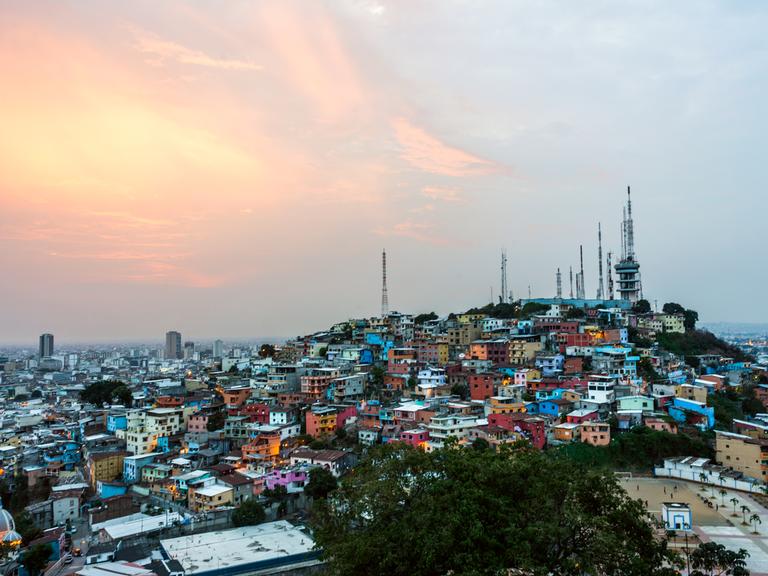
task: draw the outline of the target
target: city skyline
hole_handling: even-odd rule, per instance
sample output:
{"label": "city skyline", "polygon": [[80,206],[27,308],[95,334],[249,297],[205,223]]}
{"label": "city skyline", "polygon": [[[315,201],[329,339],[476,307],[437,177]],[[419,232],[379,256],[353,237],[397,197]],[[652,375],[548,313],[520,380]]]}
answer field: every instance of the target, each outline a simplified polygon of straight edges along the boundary
{"label": "city skyline", "polygon": [[229,5],[56,3],[0,4],[0,71],[6,80],[0,116],[5,128],[0,138],[0,264],[9,274],[0,295],[10,305],[0,329],[0,343],[33,345],[45,331],[61,342],[153,341],[173,327],[191,340],[283,337],[310,332],[346,318],[375,316],[381,310],[381,252],[386,249],[389,309],[444,314],[484,304],[499,289],[498,254],[506,249],[509,289],[519,296],[554,297],[556,269],[578,268],[579,246],[584,245],[585,295],[594,296],[598,280],[597,227],[602,224],[602,251],[620,254],[619,222],[627,184],[632,186],[636,249],[642,265],[642,292],[652,302],[676,301],[699,311],[702,322],[768,320],[760,288],[768,280],[755,237],[768,201],[762,193],[760,149],[767,117],[762,102],[768,76],[768,57],[760,47],[768,17],[758,3],[652,3],[626,10],[610,10],[597,1],[541,5],[500,1],[487,13],[459,3],[411,4],[352,0],[328,6],[287,1]]}

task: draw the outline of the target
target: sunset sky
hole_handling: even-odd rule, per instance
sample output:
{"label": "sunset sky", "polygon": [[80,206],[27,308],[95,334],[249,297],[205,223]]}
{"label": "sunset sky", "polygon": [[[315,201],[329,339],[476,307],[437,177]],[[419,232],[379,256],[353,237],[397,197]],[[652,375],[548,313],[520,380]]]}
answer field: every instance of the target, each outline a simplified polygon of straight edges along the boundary
{"label": "sunset sky", "polygon": [[587,296],[595,294],[597,222],[602,221],[606,249],[619,250],[619,227],[626,186],[632,184],[637,248],[646,298],[662,303],[673,299],[698,310],[703,321],[768,321],[765,227],[768,114],[768,9],[763,2],[564,0],[560,1],[358,0],[318,1],[0,1],[0,295],[3,308],[0,343],[33,343],[40,332],[54,332],[58,342],[160,340],[166,330],[179,329],[185,339],[286,336],[322,329],[337,321],[379,313],[381,249],[388,249],[390,308],[406,312],[448,312],[486,303],[499,286],[499,251],[508,249],[510,283],[516,295],[555,296],[555,270],[577,264],[579,243],[584,243]]}

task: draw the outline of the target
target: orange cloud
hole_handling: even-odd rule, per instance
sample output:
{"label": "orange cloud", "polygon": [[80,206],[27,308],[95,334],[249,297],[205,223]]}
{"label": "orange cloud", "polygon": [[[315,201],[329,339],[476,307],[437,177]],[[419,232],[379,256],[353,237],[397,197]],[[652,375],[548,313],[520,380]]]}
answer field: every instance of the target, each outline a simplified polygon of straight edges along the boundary
{"label": "orange cloud", "polygon": [[309,102],[314,119],[327,123],[348,122],[357,115],[365,112],[372,103],[372,98],[364,86],[357,67],[346,45],[338,28],[321,5],[312,3],[294,3],[280,2],[263,4],[259,20],[261,24],[256,30],[264,35],[275,58],[275,65],[269,70]]}
{"label": "orange cloud", "polygon": [[153,35],[141,32],[136,32],[136,49],[152,57],[147,62],[154,65],[161,65],[168,59],[179,63],[228,70],[263,70],[262,66],[249,61],[235,59],[217,58],[209,55],[202,51],[189,48],[180,44],[159,38]]}
{"label": "orange cloud", "polygon": [[401,158],[420,170],[432,173],[455,177],[460,177],[498,172],[500,168],[493,162],[480,158],[460,149],[449,146],[404,118],[400,117],[392,121],[396,137],[401,147]]}
{"label": "orange cloud", "polygon": [[461,201],[460,191],[453,188],[449,188],[433,186],[427,186],[422,189],[423,195],[433,200],[451,203],[456,203]]}
{"label": "orange cloud", "polygon": [[447,240],[443,237],[434,234],[434,224],[426,222],[415,222],[411,220],[407,220],[396,224],[389,228],[379,228],[374,231],[377,235],[410,238],[419,241],[435,244],[446,244]]}

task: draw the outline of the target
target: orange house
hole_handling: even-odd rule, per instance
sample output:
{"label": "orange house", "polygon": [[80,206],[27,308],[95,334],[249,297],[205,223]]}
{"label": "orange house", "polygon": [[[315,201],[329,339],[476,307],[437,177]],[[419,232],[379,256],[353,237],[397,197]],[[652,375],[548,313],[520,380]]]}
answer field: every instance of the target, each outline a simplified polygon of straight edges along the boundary
{"label": "orange house", "polygon": [[594,446],[606,446],[610,444],[611,433],[609,424],[604,422],[583,422],[581,425],[581,438],[582,442],[590,444]]}
{"label": "orange house", "polygon": [[243,406],[250,397],[253,391],[249,386],[238,386],[226,389],[220,388],[219,392],[222,396],[228,410],[229,409],[235,409]]}
{"label": "orange house", "polygon": [[251,442],[242,446],[241,450],[244,460],[248,461],[253,460],[269,460],[274,461],[279,457],[281,442],[280,433],[261,433]]}

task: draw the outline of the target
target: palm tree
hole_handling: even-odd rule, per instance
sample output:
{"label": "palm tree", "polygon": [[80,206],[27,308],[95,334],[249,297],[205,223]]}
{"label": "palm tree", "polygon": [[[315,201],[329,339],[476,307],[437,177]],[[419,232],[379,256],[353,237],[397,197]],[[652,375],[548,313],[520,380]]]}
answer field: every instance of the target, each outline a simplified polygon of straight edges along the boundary
{"label": "palm tree", "polygon": [[722,487],[719,491],[719,493],[721,497],[721,505],[724,505],[724,498],[727,493],[728,492],[724,489]]}
{"label": "palm tree", "polygon": [[746,519],[746,514],[750,512],[751,511],[749,507],[745,505],[742,505],[741,508],[742,516],[743,520],[742,524],[744,525],[748,525]]}
{"label": "palm tree", "polygon": [[[703,472],[702,471],[699,475],[699,480],[700,480],[702,484],[705,484],[707,479],[707,475]],[[702,485],[701,488],[702,491],[706,490],[706,486],[704,485]]]}
{"label": "palm tree", "polygon": [[733,505],[733,512],[732,516],[735,517],[737,516],[736,509],[737,505],[739,501],[738,498],[734,497],[733,497],[729,500]]}
{"label": "palm tree", "polygon": [[753,532],[754,534],[758,534],[757,525],[762,523],[761,519],[758,514],[754,513],[750,516],[750,522],[753,526]]}

